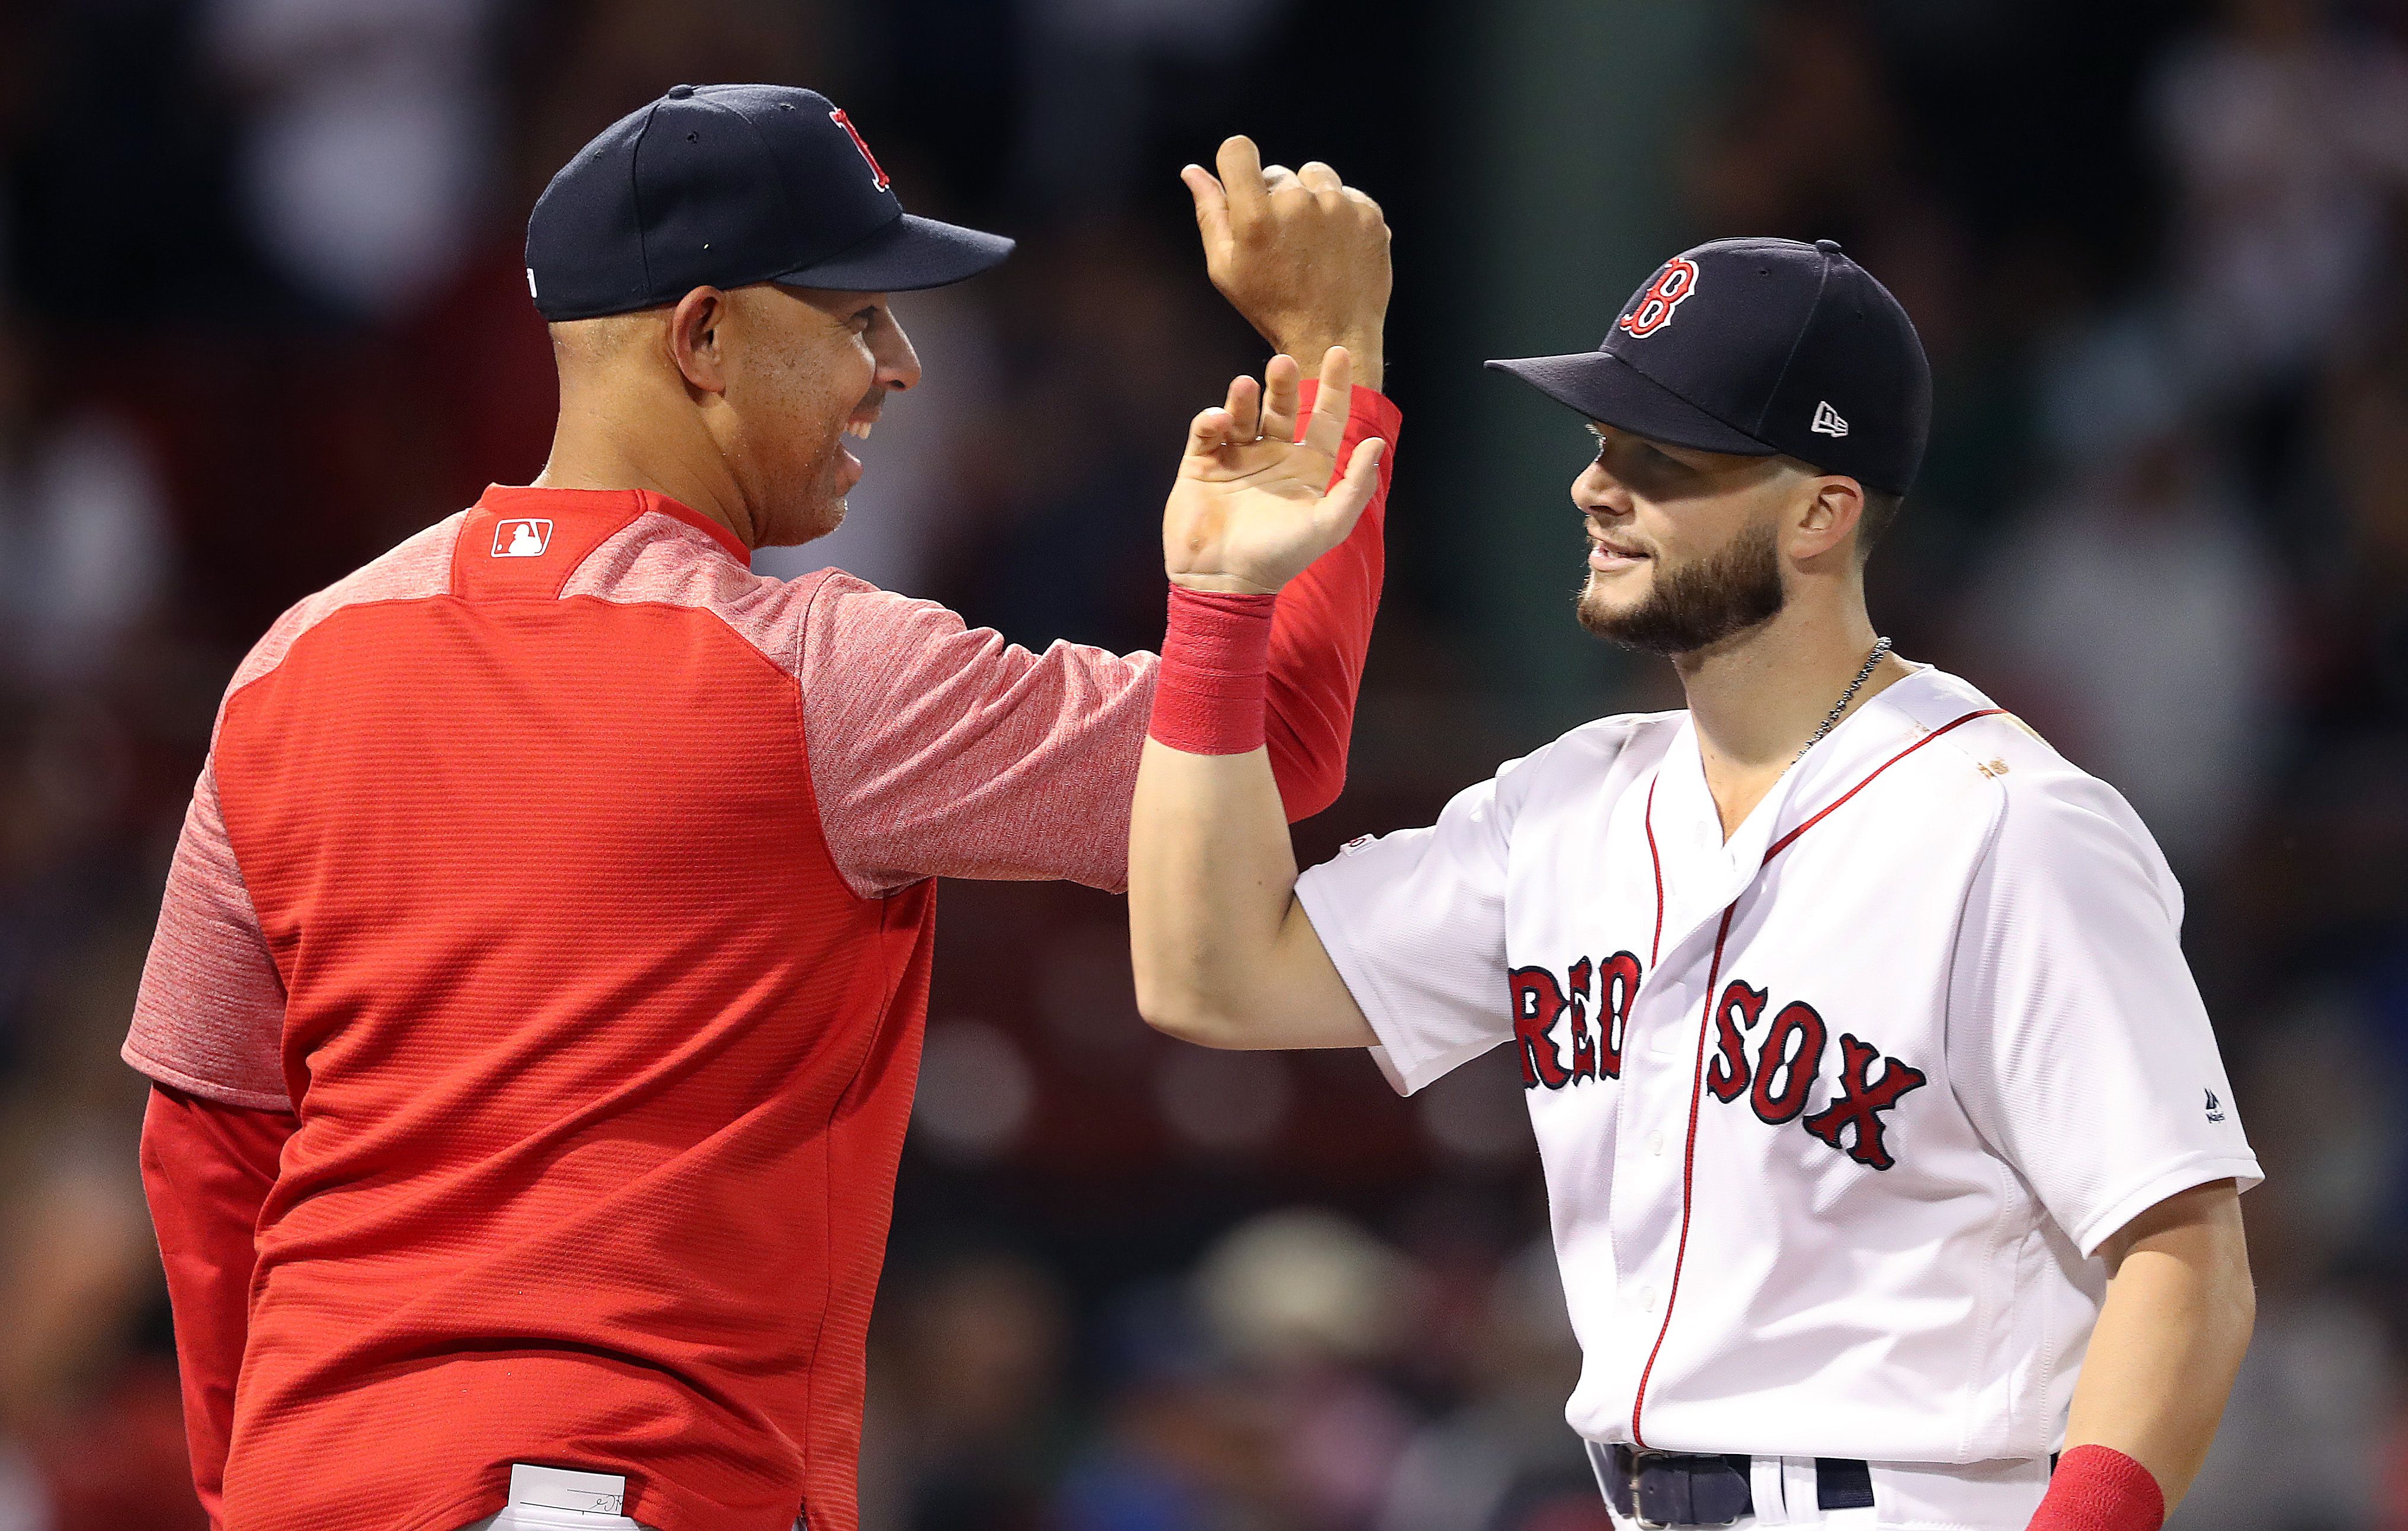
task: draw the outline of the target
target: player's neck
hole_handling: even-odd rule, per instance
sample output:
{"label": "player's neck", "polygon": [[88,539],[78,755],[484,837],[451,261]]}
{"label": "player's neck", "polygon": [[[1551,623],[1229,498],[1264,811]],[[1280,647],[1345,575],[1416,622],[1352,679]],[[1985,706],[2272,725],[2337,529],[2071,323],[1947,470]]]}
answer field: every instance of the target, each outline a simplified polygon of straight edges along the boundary
{"label": "player's neck", "polygon": [[[1777,782],[1865,665],[1877,638],[1857,587],[1794,598],[1774,619],[1720,645],[1676,658],[1706,775],[1727,838]],[[1885,657],[1851,700],[1850,713],[1910,671],[1894,657]]]}
{"label": "player's neck", "polygon": [[639,489],[660,494],[724,525],[748,547],[755,546],[753,518],[731,472],[707,432],[697,423],[689,431],[662,430],[660,421],[678,419],[659,406],[573,393],[566,389],[547,465],[534,482],[538,487],[581,489]]}

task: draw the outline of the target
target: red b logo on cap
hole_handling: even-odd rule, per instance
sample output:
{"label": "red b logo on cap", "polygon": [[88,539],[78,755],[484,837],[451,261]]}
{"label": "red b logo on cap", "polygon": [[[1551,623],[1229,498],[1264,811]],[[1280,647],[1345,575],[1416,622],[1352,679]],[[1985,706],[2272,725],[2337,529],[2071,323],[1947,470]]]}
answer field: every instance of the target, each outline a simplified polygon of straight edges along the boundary
{"label": "red b logo on cap", "polygon": [[1694,293],[1698,271],[1694,263],[1677,256],[1670,261],[1646,289],[1637,306],[1618,322],[1618,328],[1635,336],[1643,336],[1670,323],[1678,306]]}
{"label": "red b logo on cap", "polygon": [[863,137],[840,107],[829,111],[830,118],[850,136],[872,172],[877,188],[882,192],[890,188],[890,180],[878,163]]}

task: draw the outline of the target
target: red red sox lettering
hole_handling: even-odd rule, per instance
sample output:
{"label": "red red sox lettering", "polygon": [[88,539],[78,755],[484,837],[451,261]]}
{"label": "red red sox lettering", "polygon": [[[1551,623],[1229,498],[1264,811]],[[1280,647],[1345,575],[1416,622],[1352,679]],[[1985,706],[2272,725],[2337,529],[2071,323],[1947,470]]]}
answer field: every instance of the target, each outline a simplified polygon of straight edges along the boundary
{"label": "red red sox lettering", "polygon": [[[1642,973],[1636,955],[1624,951],[1598,964],[1584,956],[1571,966],[1563,984],[1548,967],[1523,967],[1510,974],[1515,1040],[1526,1088],[1561,1089],[1587,1079],[1619,1079],[1627,1019]],[[1734,978],[1721,993],[1713,1012],[1715,1052],[1704,1088],[1726,1105],[1745,1097],[1756,1117],[1769,1125],[1784,1125],[1801,1117],[1828,1045],[1829,1031],[1820,1011],[1801,1000],[1784,1005],[1766,1022],[1769,993]],[[1843,1032],[1835,1099],[1799,1123],[1810,1136],[1863,1165],[1884,1171],[1895,1165],[1882,1114],[1928,1080],[1923,1072]],[[1554,1037],[1555,1022],[1568,1016],[1570,1056],[1567,1064]],[[1590,1013],[1592,982],[1598,1008]]]}

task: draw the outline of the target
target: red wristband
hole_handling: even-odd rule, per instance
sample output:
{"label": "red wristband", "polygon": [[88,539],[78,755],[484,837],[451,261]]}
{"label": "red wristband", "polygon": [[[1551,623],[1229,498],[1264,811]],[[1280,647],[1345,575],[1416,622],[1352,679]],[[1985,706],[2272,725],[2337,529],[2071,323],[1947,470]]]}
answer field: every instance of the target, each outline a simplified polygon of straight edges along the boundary
{"label": "red wristband", "polygon": [[1149,736],[1183,752],[1212,755],[1246,754],[1266,743],[1265,707],[1269,648],[1277,595],[1197,591],[1175,585],[1170,588],[1168,625],[1156,680]]}
{"label": "red wristband", "polygon": [[2127,1454],[2103,1446],[2084,1444],[2065,1452],[2056,1467],[2043,1499],[2028,1525],[2028,1531],[2159,1531],[2166,1514],[2162,1488],[2144,1466]]}

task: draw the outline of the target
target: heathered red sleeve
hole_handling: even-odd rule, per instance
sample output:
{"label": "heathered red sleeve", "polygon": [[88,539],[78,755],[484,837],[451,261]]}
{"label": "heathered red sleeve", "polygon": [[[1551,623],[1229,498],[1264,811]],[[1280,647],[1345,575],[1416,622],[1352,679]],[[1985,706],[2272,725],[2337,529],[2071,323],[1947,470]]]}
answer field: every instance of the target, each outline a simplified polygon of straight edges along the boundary
{"label": "heathered red sleeve", "polygon": [[[1343,788],[1354,711],[1384,575],[1384,517],[1401,416],[1391,400],[1358,387],[1352,393],[1344,436],[1335,458],[1340,474],[1359,442],[1376,436],[1388,443],[1379,464],[1375,494],[1346,541],[1318,560],[1282,592],[1272,628],[1266,743],[1291,823],[1330,807]],[[1318,379],[1306,379],[1298,405],[1299,424],[1309,416],[1318,393]]]}
{"label": "heathered red sleeve", "polygon": [[[824,835],[837,866],[855,893],[875,897],[931,876],[1072,880],[1112,891],[1125,888],[1130,802],[1151,708],[1156,659],[1059,642],[1037,655],[935,605],[881,591],[849,576],[828,575],[812,594],[797,637],[806,740]],[[1266,743],[1291,822],[1323,809],[1341,790],[1354,707],[1383,574],[1385,499],[1399,417],[1383,395],[1354,389],[1340,461],[1366,436],[1382,435],[1392,446],[1380,464],[1378,492],[1346,543],[1326,555],[1283,591],[1272,639]]]}
{"label": "heathered red sleeve", "polygon": [[147,959],[122,1057],[153,1080],[236,1106],[272,1110],[292,1109],[279,1057],[286,994],[223,821],[214,753],[205,762],[171,864],[156,932]]}
{"label": "heathered red sleeve", "polygon": [[221,1527],[222,1487],[236,1392],[247,1338],[249,1301],[256,1257],[254,1238],[261,1208],[277,1177],[280,1151],[296,1124],[289,1114],[228,1106],[154,1082],[140,1139],[141,1170],[171,1299],[188,1443],[195,1489],[213,1528]]}

